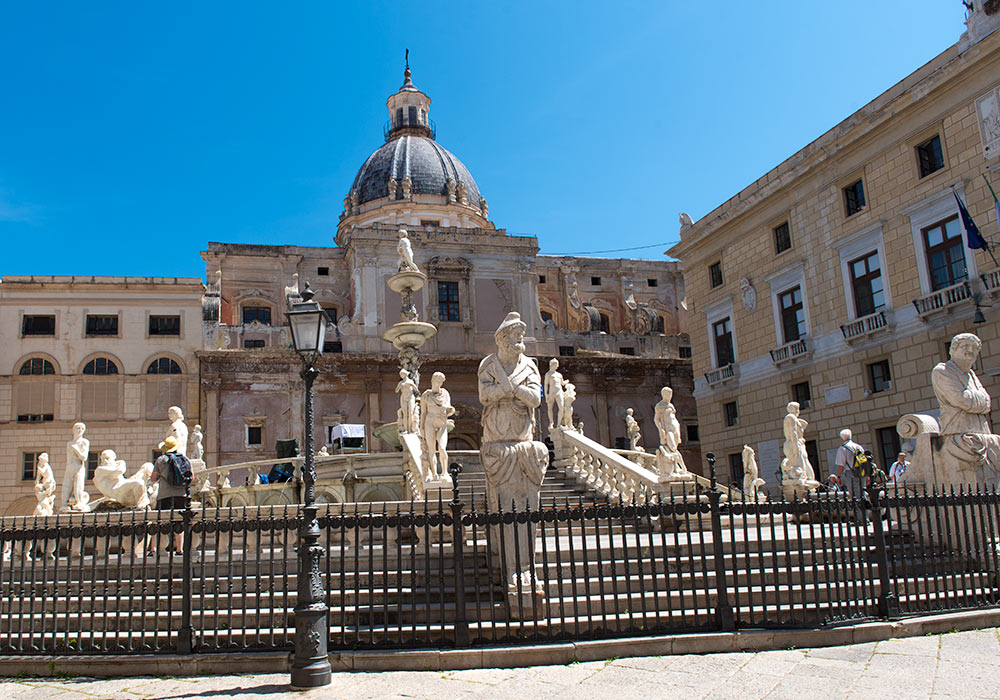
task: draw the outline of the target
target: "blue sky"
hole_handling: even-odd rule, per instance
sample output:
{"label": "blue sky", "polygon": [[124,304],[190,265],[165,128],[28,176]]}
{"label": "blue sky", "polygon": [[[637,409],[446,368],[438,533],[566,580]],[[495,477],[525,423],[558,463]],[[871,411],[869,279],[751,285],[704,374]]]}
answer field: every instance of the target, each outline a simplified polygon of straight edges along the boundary
{"label": "blue sky", "polygon": [[209,241],[331,246],[344,196],[364,159],[381,144],[386,98],[402,84],[403,49],[409,47],[415,84],[430,96],[439,142],[465,162],[489,202],[492,220],[512,233],[537,235],[543,252],[559,254],[656,245],[626,255],[661,259],[665,244],[677,240],[679,210],[698,218],[952,44],[965,28],[959,0],[883,0],[716,2],[298,2],[276,3],[6,2],[0,9],[0,232],[4,245],[0,274],[49,274],[203,276],[200,253]]}

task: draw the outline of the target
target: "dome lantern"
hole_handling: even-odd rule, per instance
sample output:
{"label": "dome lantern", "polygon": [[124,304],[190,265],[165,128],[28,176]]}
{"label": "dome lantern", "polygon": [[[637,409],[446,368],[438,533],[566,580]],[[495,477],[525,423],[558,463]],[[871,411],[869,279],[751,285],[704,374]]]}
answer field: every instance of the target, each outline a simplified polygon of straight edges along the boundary
{"label": "dome lantern", "polygon": [[435,131],[433,123],[428,118],[431,101],[429,97],[414,86],[408,61],[408,50],[407,48],[403,84],[399,90],[388,98],[387,105],[390,114],[390,118],[385,127],[384,134],[387,141],[403,135],[415,135],[435,138]]}

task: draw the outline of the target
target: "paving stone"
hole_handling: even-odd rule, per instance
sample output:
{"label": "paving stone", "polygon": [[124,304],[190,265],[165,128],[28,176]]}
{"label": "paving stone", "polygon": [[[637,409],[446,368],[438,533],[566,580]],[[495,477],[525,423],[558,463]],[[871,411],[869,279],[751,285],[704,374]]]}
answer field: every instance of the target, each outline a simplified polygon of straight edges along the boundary
{"label": "paving stone", "polygon": [[894,654],[915,655],[937,657],[940,646],[940,639],[938,635],[886,640],[878,643],[878,654]]}

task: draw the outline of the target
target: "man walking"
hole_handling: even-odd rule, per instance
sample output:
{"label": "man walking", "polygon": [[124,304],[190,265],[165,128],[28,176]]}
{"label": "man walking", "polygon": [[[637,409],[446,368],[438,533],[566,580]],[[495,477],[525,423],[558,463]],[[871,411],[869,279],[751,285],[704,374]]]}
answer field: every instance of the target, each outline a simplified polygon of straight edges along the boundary
{"label": "man walking", "polygon": [[[864,448],[852,440],[852,431],[846,428],[840,431],[840,437],[842,444],[837,452],[835,463],[837,470],[837,481],[845,492],[852,498],[857,499],[863,497],[865,485],[864,477],[856,472],[855,466],[858,455],[864,455]],[[867,511],[855,512],[855,518],[867,523],[868,517]]]}

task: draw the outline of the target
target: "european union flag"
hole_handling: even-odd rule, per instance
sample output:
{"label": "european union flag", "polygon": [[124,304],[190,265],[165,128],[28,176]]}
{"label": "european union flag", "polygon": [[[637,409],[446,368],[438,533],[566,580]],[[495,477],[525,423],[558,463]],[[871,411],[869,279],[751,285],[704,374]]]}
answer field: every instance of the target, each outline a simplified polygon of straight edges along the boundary
{"label": "european union flag", "polygon": [[966,233],[968,246],[971,249],[989,249],[988,243],[981,235],[966,206],[959,197],[956,191],[953,188],[953,194],[958,204],[959,209],[964,229]]}

